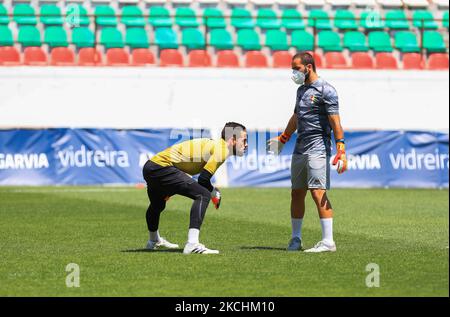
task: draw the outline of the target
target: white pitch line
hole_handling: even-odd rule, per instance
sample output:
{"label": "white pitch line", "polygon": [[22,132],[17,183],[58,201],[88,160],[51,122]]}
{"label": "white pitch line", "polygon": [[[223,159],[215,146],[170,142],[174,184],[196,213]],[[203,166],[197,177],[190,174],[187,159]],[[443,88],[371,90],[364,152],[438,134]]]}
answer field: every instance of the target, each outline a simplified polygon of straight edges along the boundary
{"label": "white pitch line", "polygon": [[74,189],[59,189],[55,188],[43,189],[10,189],[2,190],[0,186],[0,192],[13,193],[74,193],[97,192],[122,192],[135,191],[139,189],[135,188],[100,188],[96,188]]}

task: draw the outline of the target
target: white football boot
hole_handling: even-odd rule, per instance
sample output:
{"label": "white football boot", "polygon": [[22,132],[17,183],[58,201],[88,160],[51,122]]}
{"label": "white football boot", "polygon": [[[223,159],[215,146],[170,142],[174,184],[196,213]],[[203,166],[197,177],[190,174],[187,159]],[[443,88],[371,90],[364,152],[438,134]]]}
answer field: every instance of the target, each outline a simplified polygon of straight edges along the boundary
{"label": "white football boot", "polygon": [[335,252],[336,250],[336,244],[333,242],[326,241],[322,240],[323,241],[320,241],[312,248],[306,250],[303,252],[311,253],[330,252]]}
{"label": "white football boot", "polygon": [[185,247],[183,251],[184,254],[219,254],[219,251],[206,248],[203,244],[199,243],[186,243]]}
{"label": "white football boot", "polygon": [[287,248],[287,251],[296,251],[301,250],[302,246],[302,242],[300,238],[299,237],[295,237],[290,240],[290,241]]}
{"label": "white football boot", "polygon": [[163,238],[161,236],[159,241],[156,241],[148,240],[146,247],[146,249],[150,250],[165,249],[178,249],[180,245],[171,243]]}

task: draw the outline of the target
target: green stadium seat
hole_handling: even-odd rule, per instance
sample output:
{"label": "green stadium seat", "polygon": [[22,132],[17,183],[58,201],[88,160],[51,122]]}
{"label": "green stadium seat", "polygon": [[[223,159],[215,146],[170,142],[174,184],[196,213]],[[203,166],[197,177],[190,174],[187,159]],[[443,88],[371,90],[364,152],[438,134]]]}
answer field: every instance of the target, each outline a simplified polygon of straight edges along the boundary
{"label": "green stadium seat", "polygon": [[332,28],[328,14],[326,11],[318,9],[314,9],[309,12],[309,14],[308,23],[310,27],[315,27],[320,30],[329,30]]}
{"label": "green stadium seat", "polygon": [[0,25],[0,46],[12,46],[14,45],[14,41],[12,32],[9,28],[9,27],[4,25]]}
{"label": "green stadium seat", "polygon": [[37,21],[33,7],[28,4],[25,4],[21,3],[23,4],[18,4],[14,6],[13,12],[14,20],[19,26],[22,25],[36,25]]}
{"label": "green stadium seat", "polygon": [[53,25],[57,25],[61,26],[62,25],[64,21],[61,12],[60,8],[58,6],[50,4],[45,4],[40,7],[40,20],[44,26]]}
{"label": "green stadium seat", "polygon": [[216,8],[206,8],[203,12],[203,21],[206,26],[210,28],[226,28],[226,23],[223,12],[220,9]]}
{"label": "green stadium seat", "polygon": [[195,28],[187,28],[182,30],[182,39],[181,43],[188,49],[204,49],[205,47],[205,38],[201,31],[199,29]]}
{"label": "green stadium seat", "polygon": [[285,51],[289,49],[287,35],[284,31],[278,30],[269,30],[266,32],[266,36],[265,45],[268,47],[272,50],[277,51]]}
{"label": "green stadium seat", "polygon": [[347,10],[337,10],[335,16],[335,27],[341,30],[354,30],[358,28],[358,26],[356,22],[355,16],[351,11]]}
{"label": "green stadium seat", "polygon": [[170,28],[157,28],[155,32],[155,44],[159,46],[160,49],[175,49],[179,47],[176,33]]}
{"label": "green stadium seat", "polygon": [[291,46],[294,47],[299,50],[304,51],[312,51],[314,48],[314,35],[304,30],[297,30],[292,32],[291,39]]}
{"label": "green stadium seat", "polygon": [[5,25],[9,24],[9,20],[10,20],[8,16],[8,12],[4,5],[1,2],[0,4],[0,25]]}
{"label": "green stadium seat", "polygon": [[412,17],[413,19],[413,25],[418,28],[431,29],[438,29],[438,25],[434,20],[433,14],[429,11],[425,10],[415,10]]}
{"label": "green stadium seat", "polygon": [[125,44],[129,46],[129,47],[133,49],[136,48],[148,48],[149,46],[149,42],[147,33],[145,29],[137,27],[132,27],[134,28],[127,28],[126,33],[125,40]]}
{"label": "green stadium seat", "polygon": [[242,29],[237,32],[237,45],[241,47],[242,47],[243,50],[260,50],[261,48],[260,40],[258,35],[255,30],[251,29]]}
{"label": "green stadium seat", "polygon": [[94,13],[96,17],[96,22],[98,26],[107,27],[113,27],[117,26],[117,19],[116,14],[113,8],[109,6],[105,5],[100,5],[96,7]]}
{"label": "green stadium seat", "polygon": [[87,48],[94,47],[95,41],[93,32],[88,28],[86,27],[77,27],[79,28],[74,28],[72,31],[72,43],[78,48]]}
{"label": "green stadium seat", "polygon": [[385,27],[385,23],[382,18],[380,13],[376,11],[365,11],[361,13],[360,20],[360,26],[369,31],[374,30],[380,30],[384,28]]}
{"label": "green stadium seat", "polygon": [[121,22],[127,27],[144,27],[145,25],[145,21],[143,17],[143,14],[140,8],[136,6],[124,6],[122,9],[122,13]]}
{"label": "green stadium seat", "polygon": [[176,9],[175,14],[175,22],[178,26],[183,27],[198,27],[199,25],[196,15],[195,11],[189,7],[180,7]]}
{"label": "green stadium seat", "polygon": [[381,31],[375,31],[369,33],[369,38],[368,36],[369,43],[369,47],[376,52],[392,52],[393,48],[391,42],[391,38],[387,32]]}
{"label": "green stadium seat", "polygon": [[25,25],[26,26],[21,26],[19,29],[18,38],[18,42],[24,47],[36,47],[41,46],[42,42],[41,41],[41,35],[39,31],[35,26],[31,26]]}
{"label": "green stadium seat", "polygon": [[250,28],[254,28],[255,24],[252,18],[251,14],[248,10],[240,8],[233,8],[231,12],[231,25],[237,29]]}
{"label": "green stadium seat", "polygon": [[443,37],[439,32],[435,31],[425,31],[423,35],[423,47],[429,52],[435,53],[440,52],[446,52],[447,50]]}
{"label": "green stadium seat", "polygon": [[410,25],[407,19],[405,12],[402,10],[392,10],[387,12],[385,16],[386,24],[386,25],[389,29],[394,30],[409,29]]}
{"label": "green stadium seat", "polygon": [[117,29],[113,27],[108,27],[101,30],[100,39],[100,44],[101,44],[106,48],[104,49],[117,48],[123,48],[124,46],[123,37],[121,32]]}
{"label": "green stadium seat", "polygon": [[234,46],[231,34],[225,29],[212,29],[210,33],[210,45],[215,48],[219,50],[228,50],[233,49]]}
{"label": "green stadium seat", "polygon": [[277,17],[276,13],[271,9],[262,8],[257,11],[256,25],[262,29],[276,29],[280,28],[281,24]]}
{"label": "green stadium seat", "polygon": [[69,44],[68,44],[66,31],[62,27],[58,26],[50,26],[45,29],[44,36],[44,43],[48,44],[50,48],[57,47],[68,47]]}
{"label": "green stadium seat", "polygon": [[324,50],[326,52],[334,51],[335,52],[339,52],[343,50],[343,48],[341,44],[341,40],[339,34],[333,31],[321,31],[318,35],[318,46]]}
{"label": "green stadium seat", "polygon": [[418,44],[416,35],[412,32],[408,31],[399,31],[395,33],[394,37],[395,47],[401,51],[401,52],[406,53],[419,52],[420,48]]}
{"label": "green stadium seat", "polygon": [[[446,28],[449,28],[449,11],[448,11],[444,12],[444,13],[442,17],[442,26]],[[1,17],[0,19],[0,24],[1,22]]]}
{"label": "green stadium seat", "polygon": [[346,32],[344,35],[344,47],[348,49],[352,52],[366,52],[370,49],[369,48],[367,44],[367,40],[365,34],[361,32],[355,31],[349,31],[351,32]]}
{"label": "green stadium seat", "polygon": [[156,6],[151,6],[149,10],[149,19],[148,19],[150,26],[151,24],[154,28],[165,27],[171,27],[173,24],[172,19],[168,10],[164,7]]}
{"label": "green stadium seat", "polygon": [[81,5],[78,5],[72,4],[66,8],[66,22],[72,25],[77,27],[80,26],[87,26],[90,24],[90,20],[87,14],[87,12],[86,8]]}
{"label": "green stadium seat", "polygon": [[281,20],[281,26],[287,29],[288,30],[301,30],[305,29],[305,23],[300,12],[294,9],[287,9],[282,11]]}

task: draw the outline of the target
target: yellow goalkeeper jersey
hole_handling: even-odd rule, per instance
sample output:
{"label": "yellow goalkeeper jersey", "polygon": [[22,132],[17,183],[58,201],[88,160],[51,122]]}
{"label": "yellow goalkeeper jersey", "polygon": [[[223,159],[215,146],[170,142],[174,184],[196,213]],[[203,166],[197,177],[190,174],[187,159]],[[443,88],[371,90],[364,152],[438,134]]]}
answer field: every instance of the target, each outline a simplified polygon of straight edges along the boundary
{"label": "yellow goalkeeper jersey", "polygon": [[164,167],[173,166],[188,174],[192,175],[199,174],[203,168],[213,175],[230,154],[226,143],[223,139],[215,140],[204,138],[181,142],[161,152],[160,152],[150,159],[153,162]]}

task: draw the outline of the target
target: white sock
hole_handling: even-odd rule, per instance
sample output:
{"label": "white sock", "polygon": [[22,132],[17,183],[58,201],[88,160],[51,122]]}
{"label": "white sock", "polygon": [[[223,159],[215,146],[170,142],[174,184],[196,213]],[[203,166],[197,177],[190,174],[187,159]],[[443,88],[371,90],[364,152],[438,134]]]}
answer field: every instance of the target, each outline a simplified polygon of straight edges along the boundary
{"label": "white sock", "polygon": [[158,230],[154,232],[150,231],[150,240],[153,241],[159,241],[160,239],[159,230]]}
{"label": "white sock", "polygon": [[331,244],[334,243],[333,236],[333,218],[322,218],[320,219],[322,230],[322,241],[325,241],[331,243]]}
{"label": "white sock", "polygon": [[199,235],[200,231],[199,229],[191,228],[190,228],[188,232],[188,243],[199,243]]}
{"label": "white sock", "polygon": [[302,234],[301,236],[302,223],[303,219],[301,218],[291,218],[292,230],[292,238],[293,238],[297,237],[301,239]]}

